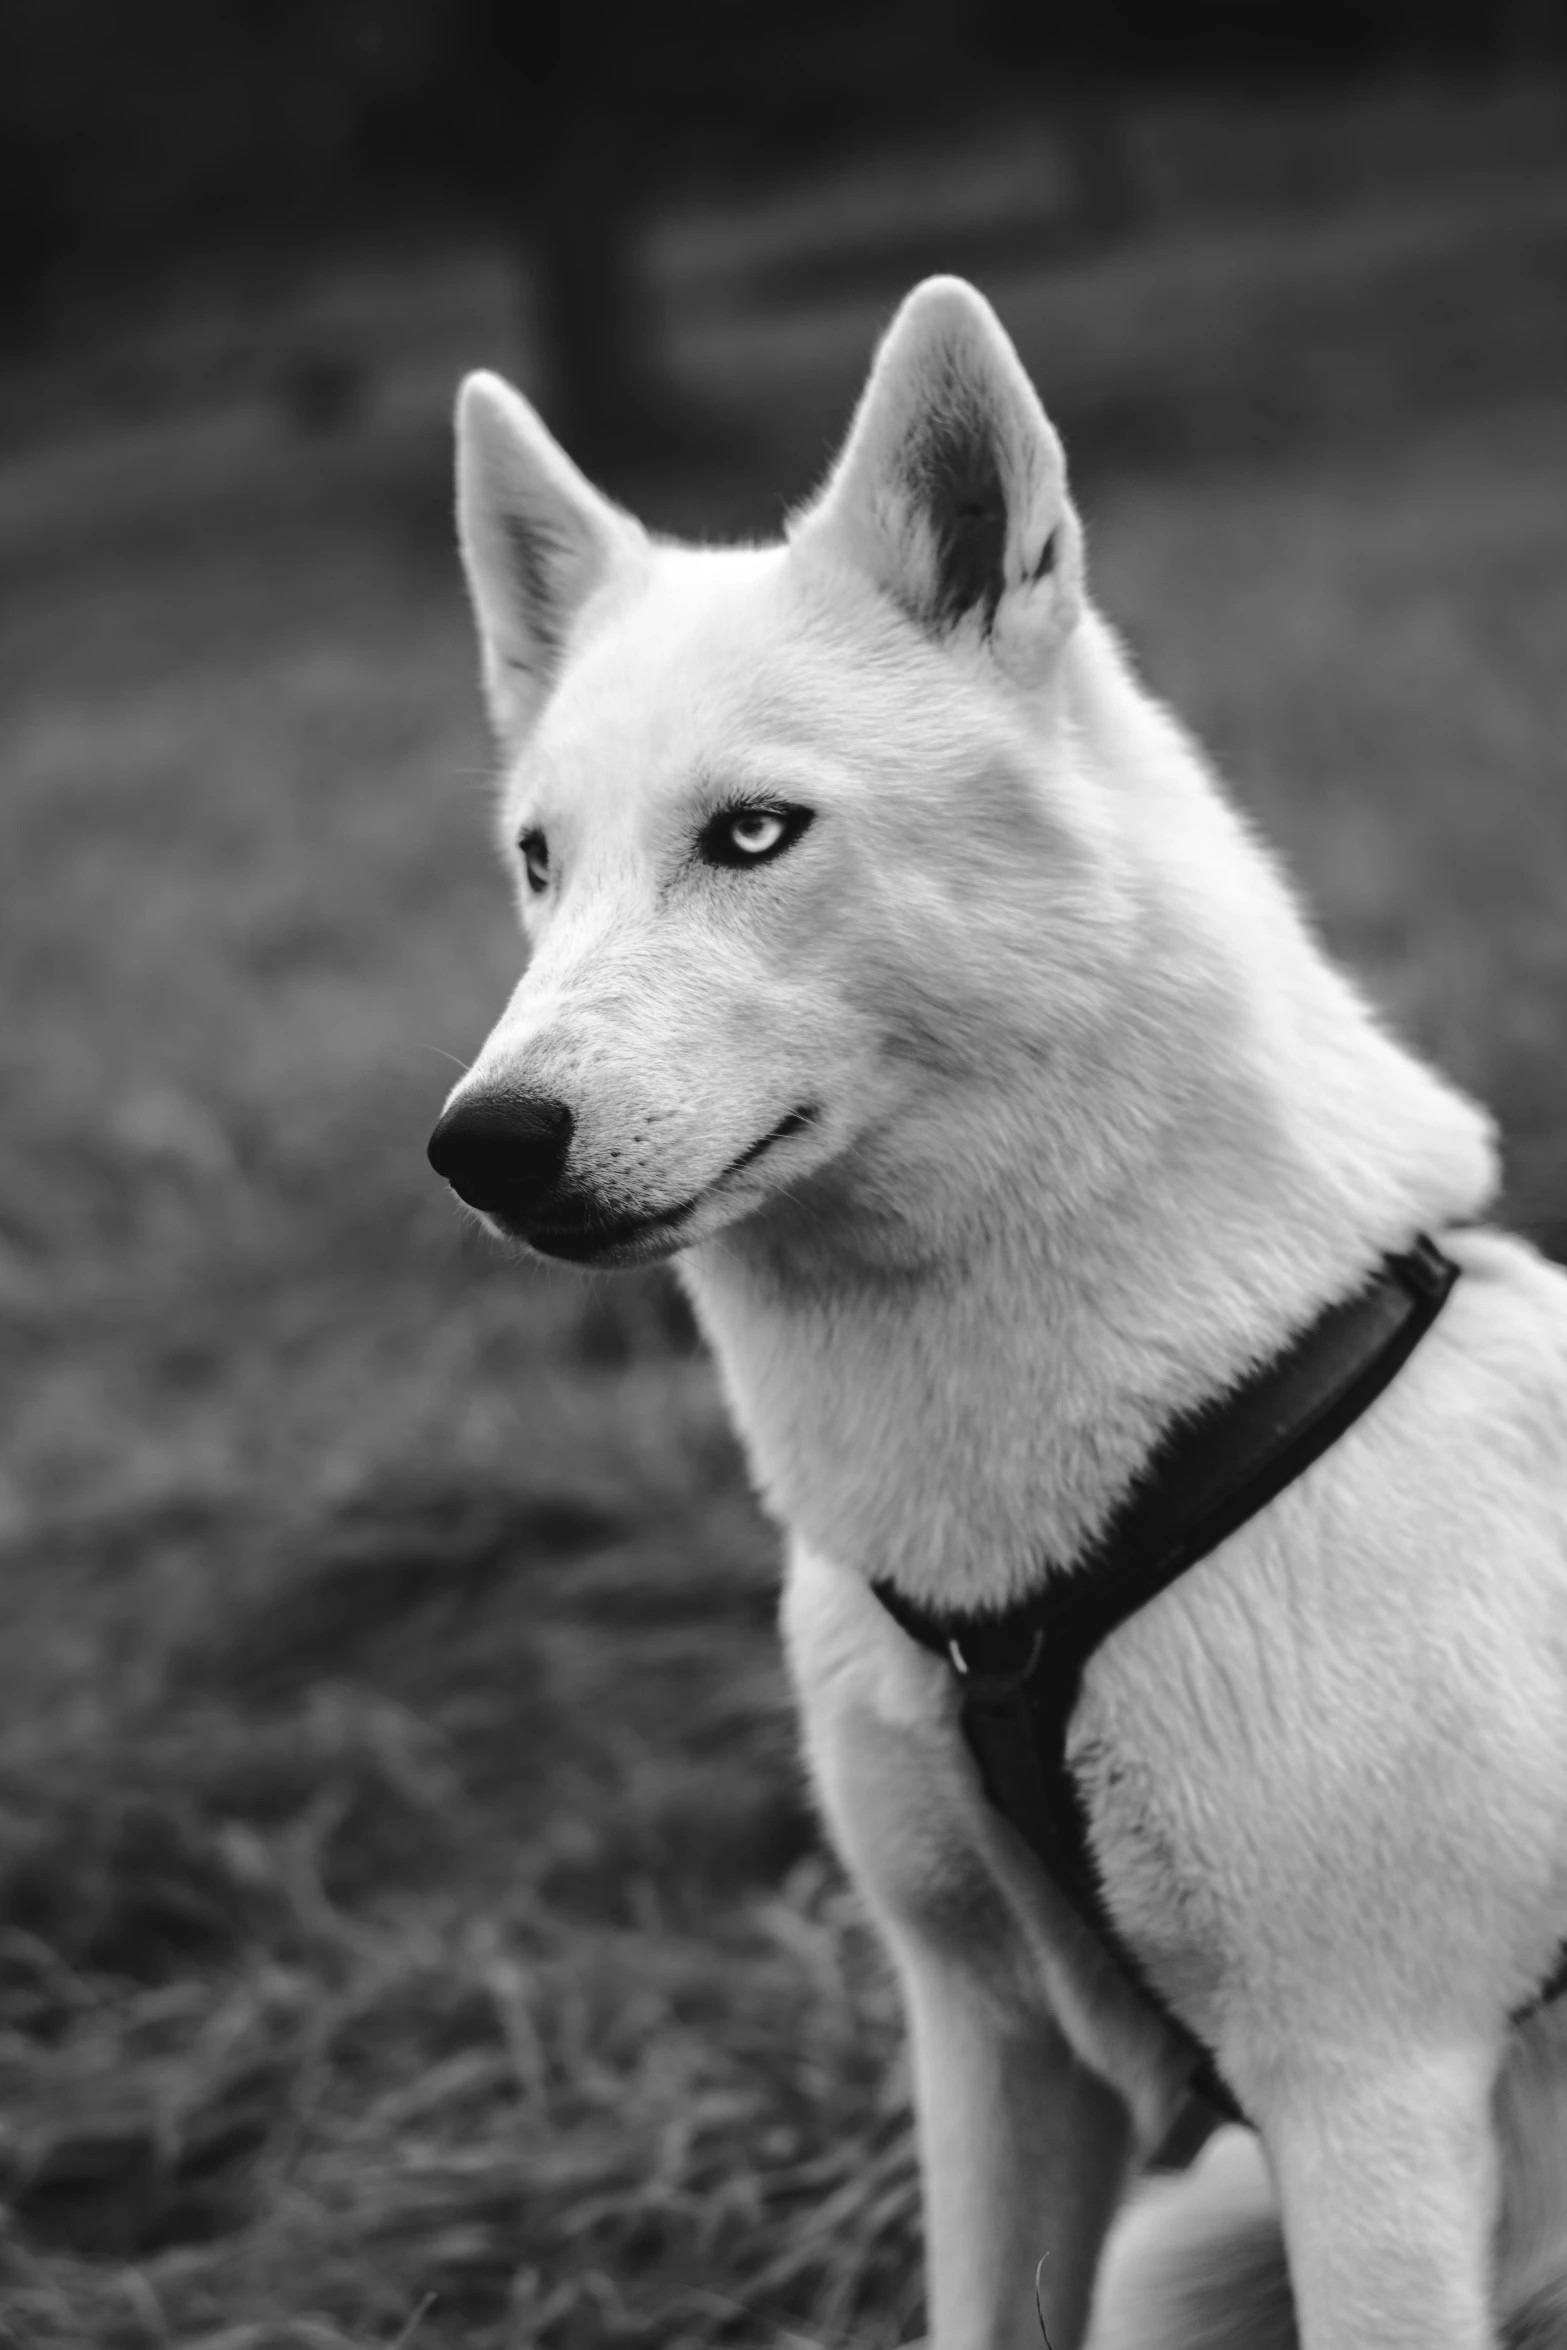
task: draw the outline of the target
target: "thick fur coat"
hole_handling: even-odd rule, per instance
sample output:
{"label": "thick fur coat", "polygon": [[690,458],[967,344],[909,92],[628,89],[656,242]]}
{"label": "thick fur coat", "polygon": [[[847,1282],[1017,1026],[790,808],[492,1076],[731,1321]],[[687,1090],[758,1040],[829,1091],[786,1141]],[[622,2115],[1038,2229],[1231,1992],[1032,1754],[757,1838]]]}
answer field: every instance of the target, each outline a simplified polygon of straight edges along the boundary
{"label": "thick fur coat", "polygon": [[[1311,2350],[1485,2350],[1502,2337],[1567,2345],[1567,2026],[1552,2012],[1513,2028],[1567,1933],[1567,1280],[1519,1242],[1478,1226],[1496,1177],[1487,1118],[1386,1033],[1318,945],[1283,880],[1090,604],[1060,447],[1000,326],[971,288],[938,279],[913,293],[886,338],[837,469],[779,547],[703,551],[659,543],[587,485],[523,401],[492,377],[471,379],[460,412],[460,524],[504,768],[501,834],[530,942],[526,975],[444,1117],[437,1162],[493,1226],[548,1254],[604,1265],[677,1255],[766,1499],[790,1537],[785,1626],[810,1763],[834,1837],[884,1929],[906,1993],[925,2176],[932,2350],[1033,2350],[1035,2266],[1054,2350],[1302,2344]],[[1366,1417],[1272,1505],[1111,1638],[1090,1664],[1071,1742],[1115,1919],[1174,2007],[1215,2052],[1259,2134],[1225,2133],[1183,2177],[1126,2193],[1183,2108],[1185,2060],[983,1800],[957,1727],[951,1675],[892,1624],[867,1587],[884,1576],[921,1602],[982,1608],[1071,1568],[1174,1416],[1222,1392],[1422,1229],[1440,1235],[1464,1275],[1432,1333]]]}

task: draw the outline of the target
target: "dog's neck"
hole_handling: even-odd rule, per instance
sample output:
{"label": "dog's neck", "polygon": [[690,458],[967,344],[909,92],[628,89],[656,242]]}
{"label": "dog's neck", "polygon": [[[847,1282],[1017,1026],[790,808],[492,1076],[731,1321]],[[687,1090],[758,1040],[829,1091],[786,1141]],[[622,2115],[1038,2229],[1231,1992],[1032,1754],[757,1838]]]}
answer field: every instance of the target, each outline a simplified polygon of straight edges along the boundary
{"label": "dog's neck", "polygon": [[[1078,726],[1099,733],[1098,761],[1140,770],[1144,915],[1129,972],[1127,1015],[1064,1051],[1047,1006],[1019,1006],[1017,1031],[971,1088],[956,1085],[765,1212],[692,1254],[685,1271],[766,1499],[796,1536],[841,1565],[895,1582],[914,1599],[958,1608],[1002,1604],[1082,1552],[1170,1423],[1278,1352],[1328,1302],[1351,1291],[1384,1253],[1480,1207],[1493,1181],[1488,1133],[1481,1115],[1383,1034],[1312,941],[1270,867],[1240,831],[1190,750],[1119,671],[1114,652],[1083,681]],[[1209,905],[1209,867],[1226,874],[1224,900]]]}

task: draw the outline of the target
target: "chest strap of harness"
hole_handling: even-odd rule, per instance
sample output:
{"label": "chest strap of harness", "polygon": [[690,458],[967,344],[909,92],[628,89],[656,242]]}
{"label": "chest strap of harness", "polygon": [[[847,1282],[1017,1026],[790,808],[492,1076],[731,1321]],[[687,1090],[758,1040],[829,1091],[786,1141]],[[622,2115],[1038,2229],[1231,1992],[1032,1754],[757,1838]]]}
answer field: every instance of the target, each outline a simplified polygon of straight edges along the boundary
{"label": "chest strap of harness", "polygon": [[1069,1570],[1054,1572],[1039,1591],[1005,1611],[958,1613],[920,1608],[885,1581],[872,1585],[878,1599],[906,1633],[948,1662],[959,1684],[961,1725],[989,1799],[1029,1844],[1056,1886],[1148,2003],[1194,2053],[1191,2087],[1223,2119],[1245,2119],[1209,2051],[1172,2011],[1114,1924],[1092,1848],[1087,1809],[1067,1757],[1069,1727],[1087,1663],[1106,1637],[1261,1510],[1335,1442],[1381,1394],[1434,1321],[1458,1276],[1458,1266],[1424,1236],[1407,1253],[1387,1257],[1356,1294],[1326,1309],[1281,1356],[1169,1431],[1097,1541]]}

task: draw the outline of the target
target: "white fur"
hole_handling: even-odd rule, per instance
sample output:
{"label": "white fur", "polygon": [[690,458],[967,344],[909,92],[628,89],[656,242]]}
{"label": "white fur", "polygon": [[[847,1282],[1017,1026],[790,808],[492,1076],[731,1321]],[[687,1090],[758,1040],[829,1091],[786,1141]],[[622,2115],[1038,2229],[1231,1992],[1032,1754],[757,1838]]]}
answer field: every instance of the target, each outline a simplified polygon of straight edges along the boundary
{"label": "white fur", "polygon": [[[897,1631],[866,1588],[873,1575],[954,1606],[1007,1600],[1071,1556],[1104,1520],[1171,1416],[1220,1391],[1415,1233],[1473,1220],[1495,1182],[1489,1121],[1376,1025],[1178,725],[1145,693],[1087,595],[1060,449],[998,324],[971,289],[938,280],[912,295],[884,343],[839,469],[783,547],[712,552],[657,545],[586,486],[517,397],[485,378],[463,406],[462,532],[506,766],[502,837],[548,832],[551,888],[524,908],[531,965],[459,1095],[538,1087],[571,1103],[573,1172],[622,1217],[691,1208],[604,1261],[678,1252],[764,1494],[791,1533],[785,1624],[811,1763],[832,1830],[884,1927],[908,1995],[925,2166],[934,2350],[1019,2350],[1038,2341],[1031,2283],[1039,2256],[1054,2350],[1085,2339],[1099,2250],[1126,2183],[1181,2109],[1183,2061],[978,1794],[945,1670]],[[1518,1242],[1476,1230],[1448,1238],[1466,1273],[1433,1331],[1377,1406],[1271,1507],[1112,1638],[1090,1666],[1072,1738],[1116,1919],[1180,2012],[1214,2046],[1261,2139],[1218,2142],[1186,2180],[1157,2187],[1114,2240],[1092,2338],[1099,2349],[1288,2341],[1276,2197],[1304,2350],[1483,2350],[1528,2306],[1536,2342],[1567,2342],[1567,2043],[1553,2019],[1508,2032],[1567,1929],[1567,1281]],[[744,792],[817,811],[798,846],[754,873],[714,873],[693,852],[702,822]],[[982,598],[953,606],[953,490],[979,448],[1006,504]],[[811,1121],[735,1166],[796,1107]]]}

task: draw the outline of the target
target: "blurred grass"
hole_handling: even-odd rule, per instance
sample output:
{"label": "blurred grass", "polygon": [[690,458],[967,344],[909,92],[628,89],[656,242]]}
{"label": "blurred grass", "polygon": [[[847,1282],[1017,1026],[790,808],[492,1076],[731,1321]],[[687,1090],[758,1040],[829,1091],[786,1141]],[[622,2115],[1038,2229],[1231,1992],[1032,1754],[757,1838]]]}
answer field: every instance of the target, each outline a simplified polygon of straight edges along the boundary
{"label": "blurred grass", "polygon": [[[301,445],[258,403],[71,434],[0,473],[4,1086],[10,1147],[0,1171],[0,1549],[0,2344],[298,2350],[399,2341],[455,2347],[898,2342],[919,2324],[913,2182],[889,1988],[802,1801],[771,1635],[773,1558],[682,1310],[658,1280],[583,1283],[503,1266],[469,1239],[422,1162],[430,1117],[511,982],[510,914],[485,852],[485,750],[445,512],[445,448],[429,351],[388,372],[357,435]],[[1013,261],[994,286],[1080,449],[1100,593],[1302,875],[1330,933],[1408,1030],[1503,1111],[1520,1214],[1566,1229],[1567,512],[1562,503],[1567,192],[1545,173],[1387,214],[1191,225],[1048,274]],[[818,464],[878,322],[872,292],[680,309],[679,364],[754,422],[749,458],[640,486],[660,522],[764,526]],[[433,338],[493,359],[491,294],[477,282],[464,328],[448,286]]]}

